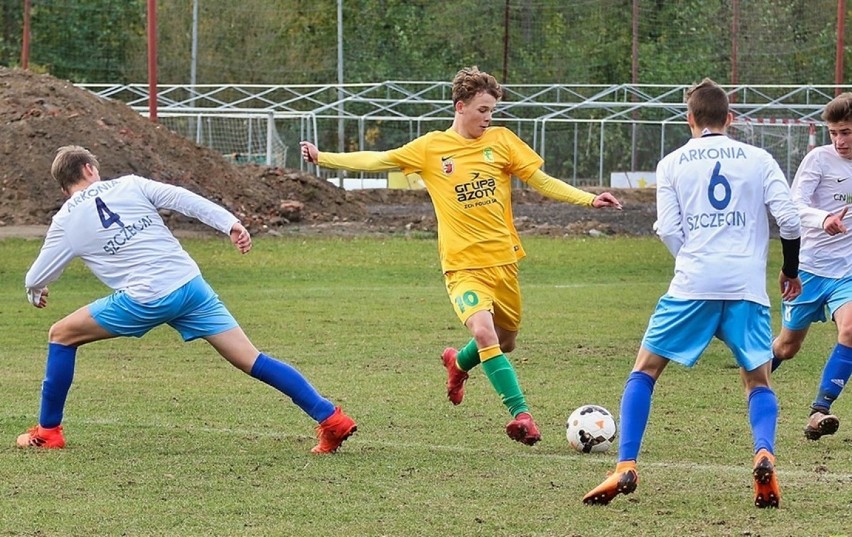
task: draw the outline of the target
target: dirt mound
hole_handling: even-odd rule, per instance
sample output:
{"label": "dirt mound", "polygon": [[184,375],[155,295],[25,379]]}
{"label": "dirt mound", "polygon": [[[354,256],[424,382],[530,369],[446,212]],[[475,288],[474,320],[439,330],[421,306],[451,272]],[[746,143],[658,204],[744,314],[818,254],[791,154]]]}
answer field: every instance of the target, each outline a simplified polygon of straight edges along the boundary
{"label": "dirt mound", "polygon": [[[653,233],[652,226],[656,216],[656,194],[654,188],[640,189],[610,190],[623,204],[623,211],[608,209],[597,210],[559,202],[545,197],[532,189],[516,189],[513,193],[513,213],[517,229],[523,234],[531,234],[561,236],[566,235],[648,235]],[[352,194],[366,206],[368,213],[367,224],[373,231],[434,231],[436,226],[434,213],[428,193],[423,190],[397,190],[377,189],[356,191]],[[603,188],[594,187],[583,189],[595,193],[603,192]]]}
{"label": "dirt mound", "polygon": [[[362,220],[366,215],[366,208],[345,191],[315,177],[298,171],[256,166],[236,166],[217,153],[199,146],[138,114],[125,104],[101,98],[68,82],[24,71],[0,68],[0,151],[4,160],[0,175],[0,225],[46,224],[65,199],[49,172],[56,149],[64,145],[81,145],[91,150],[99,159],[102,177],[107,178],[132,173],[185,187],[223,205],[239,216],[248,227],[256,231],[285,225],[294,221],[331,220]],[[189,225],[186,219],[177,215],[165,215],[170,224]]]}
{"label": "dirt mound", "polygon": [[[302,171],[253,165],[237,166],[217,153],[194,143],[143,117],[123,103],[102,98],[54,77],[0,67],[0,150],[3,164],[0,170],[0,226],[46,225],[65,199],[49,173],[56,149],[64,145],[81,145],[91,150],[99,159],[102,177],[107,178],[132,173],[185,187],[230,209],[253,232],[266,231],[275,233],[315,231],[325,233],[393,232],[411,230],[435,231],[435,216],[426,191],[383,190],[347,191]],[[552,202],[529,190],[518,190],[513,197],[517,225],[522,232],[551,234],[602,233],[647,234],[653,221],[654,190],[616,192],[625,202],[625,211],[598,211]],[[196,229],[201,225],[178,214],[163,214],[173,229]]]}

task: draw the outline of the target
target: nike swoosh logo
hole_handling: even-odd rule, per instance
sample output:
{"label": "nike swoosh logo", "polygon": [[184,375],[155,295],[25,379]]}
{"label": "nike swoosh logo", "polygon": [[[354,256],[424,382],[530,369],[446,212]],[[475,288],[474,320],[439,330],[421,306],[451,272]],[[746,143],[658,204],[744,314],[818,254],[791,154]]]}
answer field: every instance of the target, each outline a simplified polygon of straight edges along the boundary
{"label": "nike swoosh logo", "polygon": [[442,162],[444,162],[453,158],[455,156],[453,155],[446,157],[440,157]]}
{"label": "nike swoosh logo", "polygon": [[846,178],[838,178],[836,179],[838,183],[841,183],[847,180],[848,178],[848,177]]}

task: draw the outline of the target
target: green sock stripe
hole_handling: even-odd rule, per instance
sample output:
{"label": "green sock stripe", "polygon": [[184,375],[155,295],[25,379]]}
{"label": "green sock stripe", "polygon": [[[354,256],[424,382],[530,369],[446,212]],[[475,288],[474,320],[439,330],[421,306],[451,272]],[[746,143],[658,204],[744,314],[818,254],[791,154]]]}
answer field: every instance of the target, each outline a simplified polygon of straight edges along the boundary
{"label": "green sock stripe", "polygon": [[480,363],[479,353],[475,339],[471,339],[467,345],[458,352],[457,358],[457,362],[460,368],[465,371],[469,371]]}
{"label": "green sock stripe", "polygon": [[504,354],[482,362],[482,367],[495,390],[500,396],[504,405],[513,417],[522,412],[530,412],[519,384],[515,371]]}

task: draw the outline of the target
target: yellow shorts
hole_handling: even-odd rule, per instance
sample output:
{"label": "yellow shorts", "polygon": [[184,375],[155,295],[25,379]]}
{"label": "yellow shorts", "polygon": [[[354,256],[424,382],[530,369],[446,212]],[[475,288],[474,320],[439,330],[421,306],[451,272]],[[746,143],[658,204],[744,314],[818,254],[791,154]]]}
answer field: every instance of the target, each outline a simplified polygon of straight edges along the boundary
{"label": "yellow shorts", "polygon": [[445,273],[445,282],[450,300],[459,319],[465,324],[470,316],[479,311],[487,310],[493,314],[495,325],[507,331],[518,331],[520,327],[522,309],[520,287],[518,279],[518,265],[514,263],[495,267],[453,271]]}

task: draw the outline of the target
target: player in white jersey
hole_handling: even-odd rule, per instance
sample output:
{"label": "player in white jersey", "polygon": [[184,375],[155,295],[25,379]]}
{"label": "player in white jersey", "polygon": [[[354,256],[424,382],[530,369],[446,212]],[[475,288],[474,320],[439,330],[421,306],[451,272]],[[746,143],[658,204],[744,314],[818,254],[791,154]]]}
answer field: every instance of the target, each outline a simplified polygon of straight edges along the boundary
{"label": "player in white jersey", "polygon": [[250,234],[234,215],[216,204],[185,189],[132,175],[101,181],[96,157],[79,145],[59,148],[50,171],[68,198],[53,219],[38,257],[27,273],[25,285],[30,302],[39,309],[47,305],[48,287],[74,258],[80,258],[99,280],[115,292],[71,313],[51,326],[38,424],[19,436],[16,444],[24,448],[64,448],[65,440],[61,424],[67,397],[73,378],[77,348],[87,343],[122,336],[140,337],[158,325],[167,324],[177,330],[185,341],[203,338],[235,367],[281,391],[317,422],[318,444],[311,450],[315,453],[332,453],[357,429],[354,421],[315,390],[305,377],[292,366],[259,352],[202,276],[197,265],[165,225],[157,209],[169,209],[197,219],[226,234],[241,253],[245,254],[253,247]]}
{"label": "player in white jersey", "polygon": [[847,211],[852,201],[852,92],[836,96],[824,109],[821,117],[826,121],[832,143],[811,150],[801,162],[792,185],[793,198],[799,209],[803,227],[800,267],[802,271],[803,291],[798,298],[783,303],[782,330],[773,343],[773,367],[780,365],[781,361],[792,358],[800,349],[811,324],[815,322],[826,322],[826,308],[837,328],[837,343],[828,356],[804,432],[806,437],[812,440],[837,432],[840,422],[830,409],[852,374],[852,234],[848,233]]}
{"label": "player in white jersey", "polygon": [[779,226],[784,259],[778,280],[783,298],[792,299],[801,291],[798,269],[800,220],[786,181],[777,163],[766,151],[728,138],[725,134],[732,118],[726,91],[708,78],[687,92],[687,119],[693,138],[660,161],[657,168],[657,214],[656,231],[675,258],[675,273],[666,294],[660,299],[648,325],[632,371],[627,380],[621,402],[618,465],[610,477],[583,497],[586,504],[608,504],[616,495],[632,493],[638,484],[636,462],[650,413],[652,394],[656,381],[671,360],[691,368],[715,336],[725,343],[735,356],[747,394],[749,419],[754,441],[753,475],[756,507],[777,507],[781,496],[775,472],[774,443],[778,409],[777,399],[769,384],[771,352],[770,302],[766,290],[766,267],[770,236],[768,216],[770,212]]}

